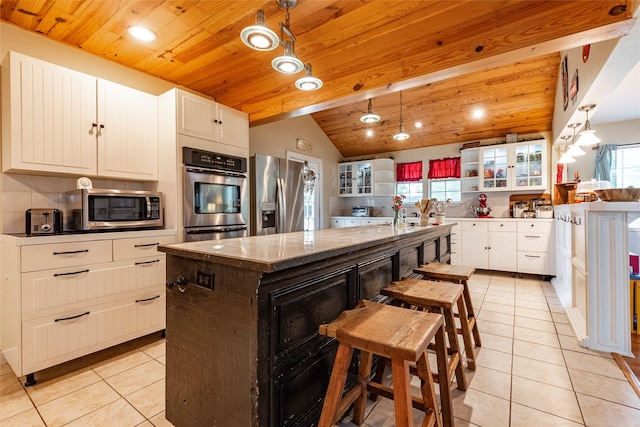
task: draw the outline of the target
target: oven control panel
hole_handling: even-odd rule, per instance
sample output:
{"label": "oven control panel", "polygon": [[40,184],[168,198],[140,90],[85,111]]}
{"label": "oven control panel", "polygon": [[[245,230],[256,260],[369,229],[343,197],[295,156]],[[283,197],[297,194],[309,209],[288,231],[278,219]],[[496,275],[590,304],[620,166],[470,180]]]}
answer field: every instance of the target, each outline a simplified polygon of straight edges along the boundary
{"label": "oven control panel", "polygon": [[247,159],[245,158],[237,157],[211,152],[185,147],[183,147],[183,162],[185,165],[202,167],[213,169],[246,173],[247,169]]}

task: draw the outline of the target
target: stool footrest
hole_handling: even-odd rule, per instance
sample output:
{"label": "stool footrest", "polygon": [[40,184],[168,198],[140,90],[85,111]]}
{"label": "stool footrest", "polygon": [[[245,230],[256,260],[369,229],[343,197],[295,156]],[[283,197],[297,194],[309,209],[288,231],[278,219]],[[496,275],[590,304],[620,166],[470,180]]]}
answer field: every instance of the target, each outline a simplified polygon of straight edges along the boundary
{"label": "stool footrest", "polygon": [[[373,393],[378,396],[381,396],[393,400],[393,389],[378,383],[372,382],[368,384],[367,389],[368,391]],[[413,409],[414,408],[420,410],[424,412],[425,408],[423,400],[419,397],[411,395]]]}

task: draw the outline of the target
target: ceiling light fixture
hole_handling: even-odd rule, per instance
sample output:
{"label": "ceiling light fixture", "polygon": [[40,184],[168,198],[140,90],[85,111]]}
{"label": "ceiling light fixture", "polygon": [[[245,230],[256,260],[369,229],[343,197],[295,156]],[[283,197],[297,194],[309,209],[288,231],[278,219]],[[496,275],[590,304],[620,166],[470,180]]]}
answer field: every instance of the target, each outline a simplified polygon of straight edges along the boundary
{"label": "ceiling light fixture", "polygon": [[273,59],[272,66],[276,71],[288,74],[294,74],[306,69],[306,76],[294,82],[297,88],[306,91],[318,89],[324,85],[321,80],[311,75],[311,67],[310,62],[306,64],[295,55],[295,47],[296,39],[290,29],[290,22],[289,9],[295,8],[299,0],[276,0],[277,4],[286,11],[285,16],[285,23],[280,22],[280,37],[266,25],[264,11],[258,10],[256,14],[256,24],[243,29],[240,34],[242,41],[250,48],[260,51],[267,51],[275,49],[279,45],[285,49],[283,54]]}
{"label": "ceiling light fixture", "polygon": [[565,152],[563,153],[558,161],[559,164],[565,164],[572,163],[576,161],[568,152],[567,147],[567,140],[571,138],[572,138],[571,135],[569,135],[559,137],[565,141]]}
{"label": "ceiling light fixture", "polygon": [[404,131],[403,125],[402,106],[402,93],[400,90],[400,115],[399,126],[399,130],[397,134],[393,135],[393,139],[396,140],[402,141],[407,139],[411,136],[410,135]]}
{"label": "ceiling light fixture", "polygon": [[311,64],[307,63],[305,66],[305,76],[298,79],[295,83],[296,87],[301,90],[308,91],[317,90],[323,86],[323,81],[313,76],[311,69]]}
{"label": "ceiling light fixture", "polygon": [[287,74],[293,74],[297,73],[303,69],[304,65],[295,55],[293,51],[293,44],[288,39],[285,43],[285,50],[284,54],[273,59],[272,63],[272,67],[277,71]]}
{"label": "ceiling light fixture", "polygon": [[360,117],[360,121],[364,123],[374,123],[379,121],[380,120],[380,116],[374,113],[373,114],[372,105],[372,101],[370,97],[368,105],[368,112]]}
{"label": "ceiling light fixture", "polygon": [[484,117],[484,110],[481,108],[475,108],[473,111],[473,118],[478,119],[480,119]]}
{"label": "ceiling light fixture", "polygon": [[595,130],[590,129],[590,123],[588,117],[588,112],[594,109],[597,106],[594,104],[590,104],[579,107],[579,111],[585,111],[587,117],[584,128],[580,132],[578,140],[574,143],[579,146],[589,146],[598,144],[602,141],[595,135]]}
{"label": "ceiling light fixture", "polygon": [[265,18],[263,10],[258,10],[256,16],[256,24],[245,28],[242,30],[240,35],[243,42],[249,47],[255,50],[262,51],[269,51],[274,49],[279,45],[280,41],[276,33],[269,28],[265,23]]}
{"label": "ceiling light fixture", "polygon": [[423,127],[423,123],[419,121],[415,123],[415,127],[419,129]]}
{"label": "ceiling light fixture", "polygon": [[144,41],[152,41],[156,39],[157,35],[152,31],[146,27],[134,25],[129,27],[127,31],[130,35],[139,40]]}
{"label": "ceiling light fixture", "polygon": [[[576,136],[575,134],[576,132],[576,128],[580,126],[582,124],[580,123],[571,123],[573,124],[568,124],[567,126],[573,129],[573,135],[572,144],[569,145],[569,147],[566,152],[573,158],[585,155],[586,153],[575,143],[576,139],[575,140]],[[570,135],[569,137],[565,139],[571,138],[571,136]]]}

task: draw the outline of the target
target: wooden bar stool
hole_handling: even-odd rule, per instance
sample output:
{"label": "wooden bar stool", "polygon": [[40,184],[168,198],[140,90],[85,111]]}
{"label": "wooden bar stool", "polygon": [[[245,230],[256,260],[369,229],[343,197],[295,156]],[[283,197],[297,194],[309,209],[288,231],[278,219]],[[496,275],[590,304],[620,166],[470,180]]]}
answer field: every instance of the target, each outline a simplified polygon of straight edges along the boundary
{"label": "wooden bar stool", "polygon": [[[353,422],[359,425],[363,422],[368,390],[394,400],[397,427],[413,427],[412,406],[425,412],[422,426],[443,426],[438,406],[427,353],[427,346],[435,336],[438,372],[448,378],[446,348],[442,315],[410,310],[363,300],[352,310],[345,311],[332,323],[320,325],[319,333],[337,339],[339,344],[318,427],[332,427],[354,402]],[[388,387],[370,380],[373,354],[391,359],[393,388]],[[358,384],[343,395],[348,370],[354,349],[361,351],[358,375]],[[416,363],[418,375],[421,380],[421,397],[411,395],[411,376],[409,367],[412,362]],[[450,413],[451,401],[441,396],[442,405]],[[444,420],[446,426],[453,426],[453,417]]]}
{"label": "wooden bar stool", "polygon": [[464,285],[464,299],[466,304],[469,327],[472,330],[475,343],[476,346],[481,347],[481,340],[476,318],[469,290],[468,281],[475,271],[475,267],[467,266],[445,264],[433,262],[422,265],[415,269],[413,273],[422,274],[424,279],[438,280],[443,281],[448,281]]}
{"label": "wooden bar stool", "polygon": [[[463,296],[463,286],[458,284],[437,282],[412,278],[405,278],[399,281],[393,282],[389,286],[380,290],[380,294],[391,297],[405,304],[443,314],[445,329],[449,339],[448,354],[449,354],[448,373],[450,381],[456,375],[457,388],[464,391],[467,387],[457,336],[457,331],[453,307],[457,305],[460,316],[466,316],[466,311]],[[467,325],[461,322],[466,353],[472,357],[467,357],[467,362],[471,369],[475,369],[475,361],[471,339],[471,335]],[[448,389],[448,384],[439,381],[439,374],[434,374],[434,380],[440,384],[441,395]]]}

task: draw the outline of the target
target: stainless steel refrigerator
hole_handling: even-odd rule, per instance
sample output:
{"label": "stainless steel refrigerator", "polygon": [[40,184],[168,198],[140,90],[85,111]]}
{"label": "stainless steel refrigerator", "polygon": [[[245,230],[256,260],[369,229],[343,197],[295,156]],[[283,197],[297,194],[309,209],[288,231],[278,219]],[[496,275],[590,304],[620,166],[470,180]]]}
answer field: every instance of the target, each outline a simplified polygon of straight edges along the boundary
{"label": "stainless steel refrigerator", "polygon": [[272,156],[257,154],[250,158],[250,180],[251,214],[250,219],[251,235],[260,235],[291,232],[296,231],[302,231],[304,226],[304,167],[303,163],[288,160]]}

